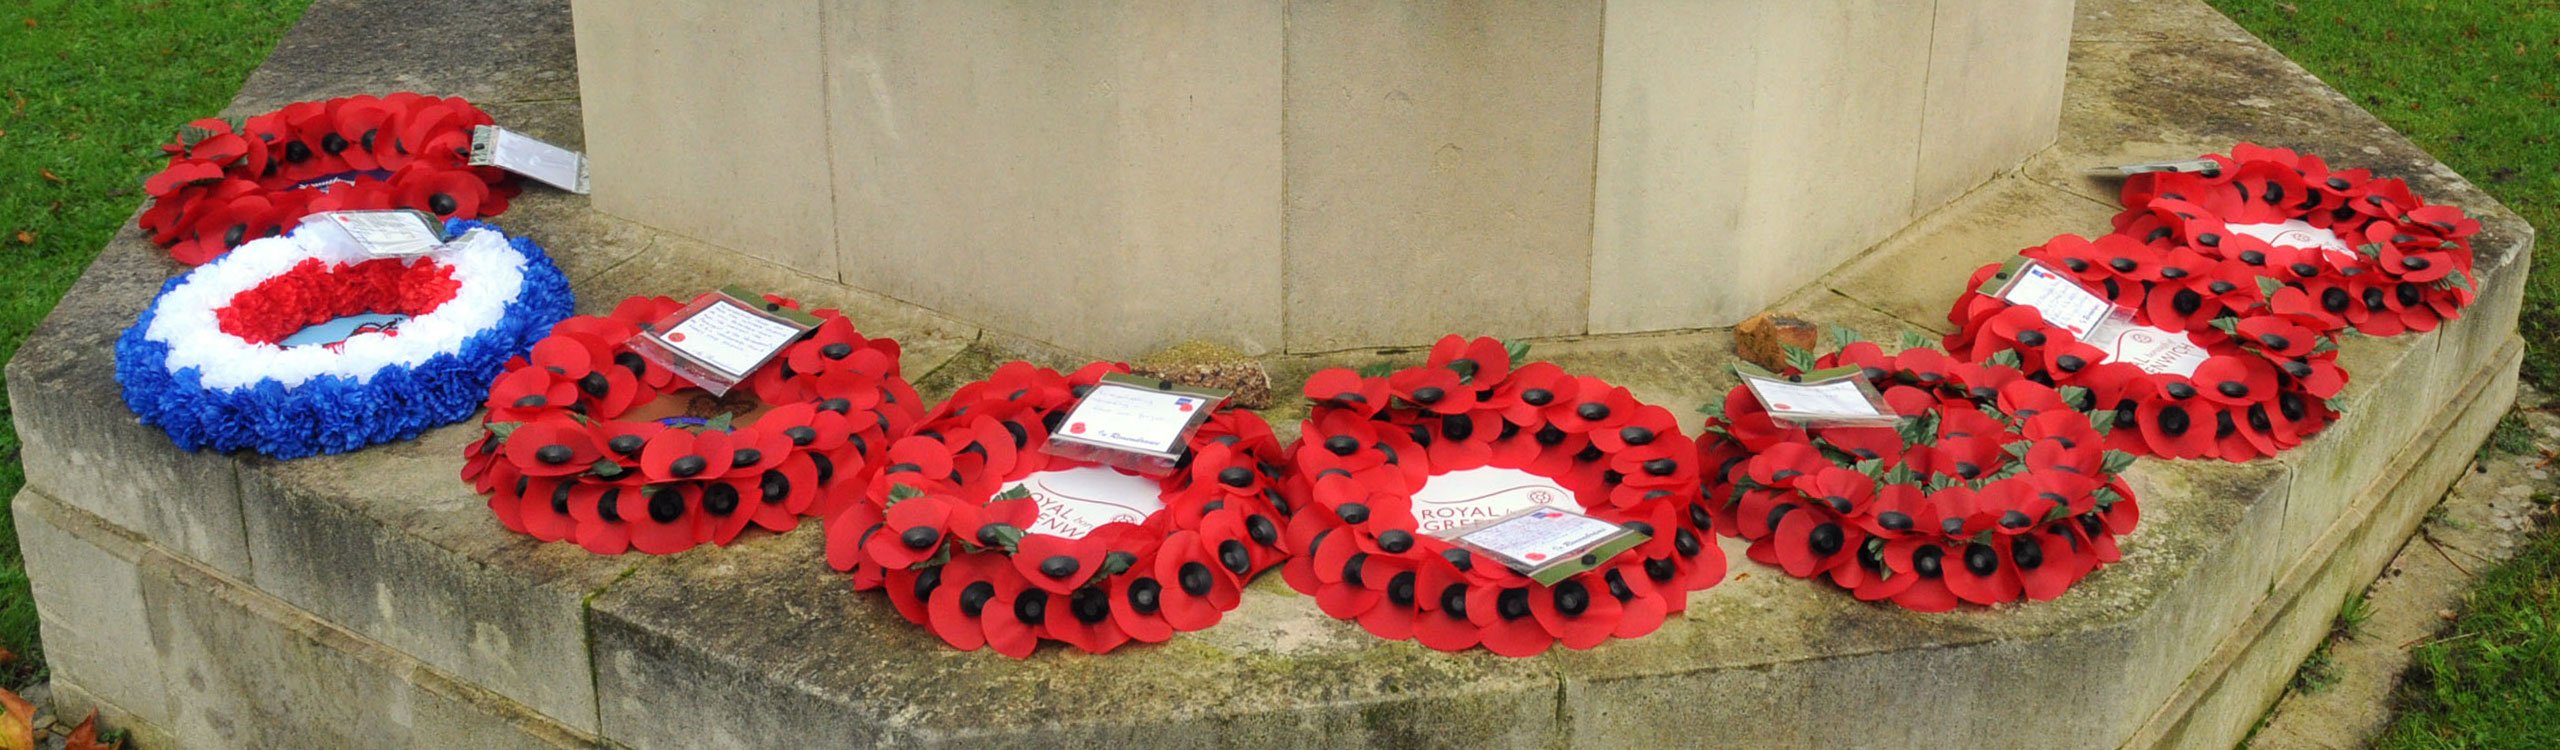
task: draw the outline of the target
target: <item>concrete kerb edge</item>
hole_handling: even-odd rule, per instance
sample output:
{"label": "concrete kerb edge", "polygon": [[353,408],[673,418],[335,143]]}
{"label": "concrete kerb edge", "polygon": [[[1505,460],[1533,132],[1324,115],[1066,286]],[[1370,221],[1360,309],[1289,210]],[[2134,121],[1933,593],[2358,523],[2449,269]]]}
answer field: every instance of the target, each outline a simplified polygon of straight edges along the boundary
{"label": "concrete kerb edge", "polygon": [[[2221,640],[2210,655],[2187,678],[2170,701],[2156,710],[2122,746],[2126,748],[2149,748],[2178,733],[2192,711],[2220,687],[2226,675],[2277,622],[2306,604],[2300,597],[2341,561],[2332,558],[2356,535],[2367,532],[2397,488],[2408,479],[2404,473],[2444,446],[2439,444],[2462,419],[2484,405],[2485,389],[2522,361],[2522,338],[2510,335],[2490,365],[2475,372],[2461,391],[2470,395],[2459,408],[2446,411],[2443,418],[2414,437],[2364,491],[2357,493],[2357,503],[2349,507],[2315,540],[2312,549],[2325,552],[2300,556],[2286,566],[2270,587],[2269,596],[2253,609],[2253,615]],[[2271,608],[2265,605],[2281,597],[2282,605]],[[2461,447],[2463,451],[2476,450],[2477,445]]]}

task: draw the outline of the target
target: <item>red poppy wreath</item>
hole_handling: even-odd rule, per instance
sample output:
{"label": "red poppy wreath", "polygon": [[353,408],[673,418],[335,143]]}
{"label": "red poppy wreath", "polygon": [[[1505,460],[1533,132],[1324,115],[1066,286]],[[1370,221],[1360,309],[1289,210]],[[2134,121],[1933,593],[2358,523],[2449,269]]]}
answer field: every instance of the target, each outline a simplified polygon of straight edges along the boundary
{"label": "red poppy wreath", "polygon": [[472,129],[495,121],[461,98],[437,98],[402,91],[385,97],[359,96],[300,103],[248,118],[237,126],[213,117],[192,122],[164,150],[168,165],[144,181],[152,203],[138,222],[181,263],[200,265],[247,241],[282,234],[310,213],[341,210],[416,209],[443,219],[472,219],[502,214],[519,187],[501,169],[467,166]]}
{"label": "red poppy wreath", "polygon": [[[2255,271],[2237,260],[2214,260],[2183,249],[2158,258],[2132,237],[2111,234],[2093,242],[2069,234],[2020,253],[2128,310],[2138,327],[2114,334],[2113,353],[2054,324],[2035,307],[2016,305],[1978,291],[1985,283],[2018,271],[1995,264],[1979,268],[1947,317],[1958,329],[1944,339],[1945,348],[1964,360],[2018,368],[2040,384],[2078,387],[2071,405],[2080,411],[2112,410],[2115,429],[2105,438],[2108,447],[2150,456],[2245,461],[2287,450],[2336,419],[2327,402],[2343,389],[2349,376],[2337,363],[2338,348],[2317,322],[2296,313],[2269,310],[2257,290]],[[2141,339],[2178,340],[2190,346],[2184,355],[2143,356]],[[2128,266],[2148,280],[2121,275]]]}
{"label": "red poppy wreath", "polygon": [[[1291,517],[1286,540],[1295,556],[1283,566],[1286,580],[1333,617],[1354,620],[1375,635],[1453,652],[1480,645],[1495,653],[1515,657],[1540,654],[1556,643],[1583,650],[1610,639],[1644,636],[1687,605],[1688,594],[1721,581],[1726,564],[1710,533],[1708,509],[1700,505],[1695,457],[1670,411],[1637,402],[1627,389],[1542,362],[1513,366],[1518,354],[1495,339],[1449,336],[1432,347],[1425,365],[1371,378],[1343,368],[1318,372],[1304,385],[1315,406],[1291,452],[1284,494],[1302,511]],[[1643,545],[1549,586],[1436,536],[1534,506],[1570,501],[1572,509],[1649,534]]]}
{"label": "red poppy wreath", "polygon": [[[2481,226],[2458,207],[2428,204],[2399,179],[2374,179],[2367,169],[2334,170],[2318,156],[2242,143],[2229,155],[2206,155],[2218,167],[2204,171],[2136,174],[2127,180],[2120,197],[2125,209],[2113,219],[2117,232],[2140,242],[2141,250],[2124,249],[2102,257],[2075,257],[2073,271],[2110,277],[2122,286],[2158,287],[2148,302],[2155,319],[2189,317],[2221,307],[2294,315],[2298,323],[2325,333],[2350,328],[2378,337],[2434,329],[2476,298],[2471,239]],[[2200,271],[2184,278],[2163,276],[2170,267]]]}
{"label": "red poppy wreath", "polygon": [[1286,556],[1279,539],[1286,508],[1274,490],[1280,446],[1265,421],[1250,412],[1217,407],[1191,436],[1172,474],[1152,478],[1045,452],[1043,448],[1077,402],[1107,373],[1127,373],[1127,365],[1095,362],[1067,375],[1015,361],[999,368],[989,379],[964,386],[894,445],[867,475],[860,499],[827,522],[827,559],[861,590],[883,589],[899,613],[962,651],[988,647],[1007,656],[1026,658],[1045,639],[1101,654],[1133,641],[1163,642],[1177,632],[1208,628],[1239,603],[1244,584]]}
{"label": "red poppy wreath", "polygon": [[[597,554],[678,552],[704,543],[726,545],[751,524],[776,532],[791,530],[802,515],[825,517],[842,507],[850,485],[888,444],[922,417],[920,399],[899,373],[899,347],[893,339],[865,338],[834,309],[813,312],[822,322],[723,398],[713,396],[631,350],[625,342],[648,325],[684,307],[671,298],[634,296],[605,316],[579,316],[562,321],[523,358],[515,359],[490,387],[484,436],[467,447],[461,476],[490,497],[490,507],[509,529],[548,541],[570,540]],[[798,309],[791,299],[767,296],[766,302]]]}
{"label": "red poppy wreath", "polygon": [[1947,611],[1964,602],[1988,606],[2019,599],[2050,600],[2095,569],[2120,558],[2115,538],[2134,529],[2139,509],[2119,474],[2134,457],[2102,447],[2113,420],[2109,413],[2083,414],[2069,406],[2078,388],[2044,386],[2013,367],[1958,362],[1933,349],[1911,348],[1889,356],[1873,343],[1858,342],[1817,360],[1813,369],[1859,366],[1902,421],[1891,427],[1804,427],[1771,418],[1747,387],[1735,387],[1697,445],[1717,530],[1750,540],[1749,557],[1801,578],[1826,578],[1865,601],[1886,600],[1919,611]]}

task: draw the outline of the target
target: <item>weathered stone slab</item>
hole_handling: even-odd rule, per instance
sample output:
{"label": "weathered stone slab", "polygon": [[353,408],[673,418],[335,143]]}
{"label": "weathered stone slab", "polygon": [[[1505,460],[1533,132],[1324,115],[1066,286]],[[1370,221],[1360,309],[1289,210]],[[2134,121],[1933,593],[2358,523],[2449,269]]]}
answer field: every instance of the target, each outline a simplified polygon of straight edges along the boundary
{"label": "weathered stone slab", "polygon": [[1251,354],[1282,348],[1282,215],[1282,2],[932,3],[844,0],[824,3],[827,100],[822,114],[829,130],[834,191],[842,282],[1029,337],[1123,358],[1202,335]]}
{"label": "weathered stone slab", "polygon": [[[576,0],[576,53],[581,67],[626,77],[643,76],[661,85],[617,89],[580,99],[588,121],[632,124],[591,130],[586,138],[596,208],[691,237],[710,239],[736,251],[830,278],[836,276],[838,239],[829,186],[827,125],[823,117],[810,116],[825,96],[824,69],[810,64],[770,64],[775,60],[815,61],[823,50],[819,6],[813,3],[737,3],[724,0],[684,0],[649,4],[649,14],[617,0]],[[731,115],[742,112],[765,113],[795,112],[801,116],[756,116],[750,131]],[[683,189],[696,184],[718,185],[718,190]]]}
{"label": "weathered stone slab", "polygon": [[141,424],[123,402],[114,374],[114,342],[147,306],[165,279],[183,269],[128,223],[24,343],[7,366],[10,400],[22,446],[20,455],[30,486],[125,529],[232,575],[248,577],[250,572],[234,478],[235,464],[218,454],[177,452],[164,432]]}
{"label": "weathered stone slab", "polygon": [[1961,197],[1943,209],[1918,219],[1908,228],[1830,274],[1821,283],[1842,294],[1878,306],[1916,328],[1941,334],[1952,330],[1945,318],[1976,268],[2014,257],[2019,250],[2043,244],[2059,234],[2097,235],[2107,230],[2108,207],[2055,187],[2016,175],[1997,179]]}
{"label": "weathered stone slab", "polygon": [[185,561],[157,554],[144,558],[143,591],[173,707],[167,730],[185,747],[586,748],[594,744],[516,703],[426,667],[402,653],[348,633],[266,595],[230,584]]}
{"label": "weathered stone slab", "polygon": [[248,115],[272,110],[296,101],[403,90],[441,96],[464,96],[476,104],[576,98],[578,74],[570,33],[569,0],[454,0],[432,3],[382,3],[359,0],[316,0],[260,67],[248,79],[227,114]]}
{"label": "weathered stone slab", "polygon": [[463,446],[477,437],[477,425],[462,424],[431,431],[419,439],[358,452],[283,462],[249,459],[242,490],[259,589],[313,615],[507,697],[570,727],[593,732],[597,722],[583,615],[585,597],[640,563],[638,557],[599,557],[569,544],[547,544],[506,530],[488,509],[486,500],[455,476]]}
{"label": "weathered stone slab", "polygon": [[[1285,173],[1288,350],[1315,351],[1427,341],[1458,327],[1534,337],[1580,333],[1586,330],[1592,260],[1593,118],[1598,106],[1602,3],[1525,0],[1484,4],[1292,2],[1287,5],[1284,137],[1291,150]],[[1436,298],[1415,293],[1446,289]]]}
{"label": "weathered stone slab", "polygon": [[[1600,189],[1593,226],[1591,331],[1604,333],[1734,324],[1898,229],[1914,214],[1913,196],[1930,68],[1933,3],[1909,2],[1795,2],[1791,3],[1610,3],[1600,124]],[[2050,75],[2050,67],[2021,75]]]}
{"label": "weathered stone slab", "polygon": [[2051,72],[2065,66],[2075,5],[2072,0],[1940,0],[1935,5],[1917,159],[1913,211],[1927,212],[2009,170],[2054,141],[2065,81]]}
{"label": "weathered stone slab", "polygon": [[1020,662],[987,651],[957,652],[897,616],[877,593],[860,593],[818,561],[824,543],[813,522],[797,533],[735,545],[716,554],[658,560],[595,599],[593,615],[605,733],[636,747],[801,747],[814,736],[882,746],[1093,745],[1148,747],[1397,745],[1416,741],[1453,746],[1540,747],[1560,739],[1555,686],[1534,664],[1479,653],[1443,655],[1409,643],[1386,643],[1315,611],[1312,602],[1267,579],[1252,588],[1229,623],[1154,647],[1130,648],[1102,657],[1048,650]]}
{"label": "weathered stone slab", "polygon": [[56,685],[67,679],[96,686],[86,694],[113,696],[112,700],[90,700],[114,726],[165,726],[172,712],[143,595],[140,566],[144,543],[103,524],[88,514],[31,489],[21,491],[12,503],[16,533],[38,611],[47,668]]}

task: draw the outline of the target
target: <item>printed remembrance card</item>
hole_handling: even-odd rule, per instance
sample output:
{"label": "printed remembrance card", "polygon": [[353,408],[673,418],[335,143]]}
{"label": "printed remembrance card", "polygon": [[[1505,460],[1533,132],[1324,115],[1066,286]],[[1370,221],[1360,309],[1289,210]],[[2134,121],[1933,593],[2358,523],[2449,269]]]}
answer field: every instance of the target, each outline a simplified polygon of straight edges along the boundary
{"label": "printed remembrance card", "polygon": [[676,350],[712,365],[730,376],[744,377],[801,332],[796,326],[755,314],[739,304],[714,304],[683,320],[662,334],[663,340]]}
{"label": "printed remembrance card", "polygon": [[1115,373],[1104,376],[1081,396],[1050,435],[1042,451],[1058,456],[1114,466],[1150,476],[1171,475],[1190,436],[1229,395],[1224,391],[1173,384],[1165,381]]}
{"label": "printed remembrance card", "polygon": [[2014,269],[2008,281],[1992,295],[2008,302],[2037,309],[2050,324],[2068,331],[2076,338],[2085,340],[2115,313],[2116,307],[2106,299],[2089,291],[2075,280],[2040,263],[2029,261]]}
{"label": "printed remembrance card", "polygon": [[1606,560],[1649,539],[1647,535],[1617,524],[1561,508],[1544,507],[1525,510],[1466,531],[1454,540],[1465,547],[1503,562],[1506,566],[1541,583],[1550,584],[1577,572],[1593,569]]}
{"label": "printed remembrance card", "polygon": [[1782,376],[1746,366],[1736,366],[1736,373],[1773,418],[1810,426],[1887,426],[1899,422],[1899,416],[1883,403],[1881,396],[1855,367],[1835,368],[1792,376]]}
{"label": "printed remembrance card", "polygon": [[702,295],[679,310],[645,326],[628,341],[633,352],[718,396],[726,393],[819,323],[813,315],[769,301],[765,297],[732,286]]}
{"label": "printed remembrance card", "polygon": [[422,256],[445,248],[446,244],[441,229],[441,222],[423,212],[411,210],[359,210],[319,212],[304,218],[302,225],[311,231],[326,233],[348,242],[373,258],[400,258]]}

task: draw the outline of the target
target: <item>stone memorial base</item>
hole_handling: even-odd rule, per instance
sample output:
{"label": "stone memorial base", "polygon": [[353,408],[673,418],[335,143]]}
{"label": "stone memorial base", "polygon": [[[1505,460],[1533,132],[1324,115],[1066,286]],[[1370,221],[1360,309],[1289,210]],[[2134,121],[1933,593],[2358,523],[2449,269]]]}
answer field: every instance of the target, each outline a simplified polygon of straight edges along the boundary
{"label": "stone memorial base", "polygon": [[[2516,216],[2196,0],[2082,0],[2058,143],[1771,306],[1885,338],[1901,327],[1936,331],[1970,269],[2062,232],[2100,232],[2112,210],[2112,185],[2080,177],[2082,167],[2221,152],[2240,139],[2299,148],[2410,180],[2419,192],[2478,214],[2482,297],[2463,319],[2427,335],[2344,338],[2342,421],[2281,458],[2242,464],[2145,460],[2129,472],[2147,515],[2114,564],[2053,602],[1925,615],[1871,604],[1749,562],[1730,544],[1731,577],[1647,638],[1517,660],[1377,640],[1267,577],[1220,626],[1099,657],[1049,648],[1026,660],[949,649],[825,567],[819,525],[668,557],[602,557],[506,532],[455,472],[470,425],[351,454],[293,461],[182,453],[127,412],[116,395],[110,342],[177,267],[130,226],[118,235],[6,370],[30,485],[12,504],[38,601],[57,694],[72,713],[93,706],[152,748],[349,747],[369,748],[954,746],[1953,747],[2221,747],[2242,737],[2324,633],[2341,600],[2377,575],[2510,404],[2522,345],[2514,333],[2533,234]],[[580,111],[564,4],[457,0],[393,6],[321,0],[234,102],[234,112],[258,112],[292,100],[403,88],[473,97],[508,125],[578,147]],[[909,374],[932,399],[1014,357],[1067,365],[1077,357],[593,212],[584,199],[533,188],[498,223],[551,247],[593,313],[632,293],[685,294],[728,280],[843,308],[869,333],[901,340]],[[1729,389],[1729,331],[1537,340],[1533,356],[1611,379],[1683,414]],[[1319,367],[1414,354],[1371,351],[1268,359],[1279,394]],[[1289,426],[1304,408],[1283,402],[1271,421]]]}

